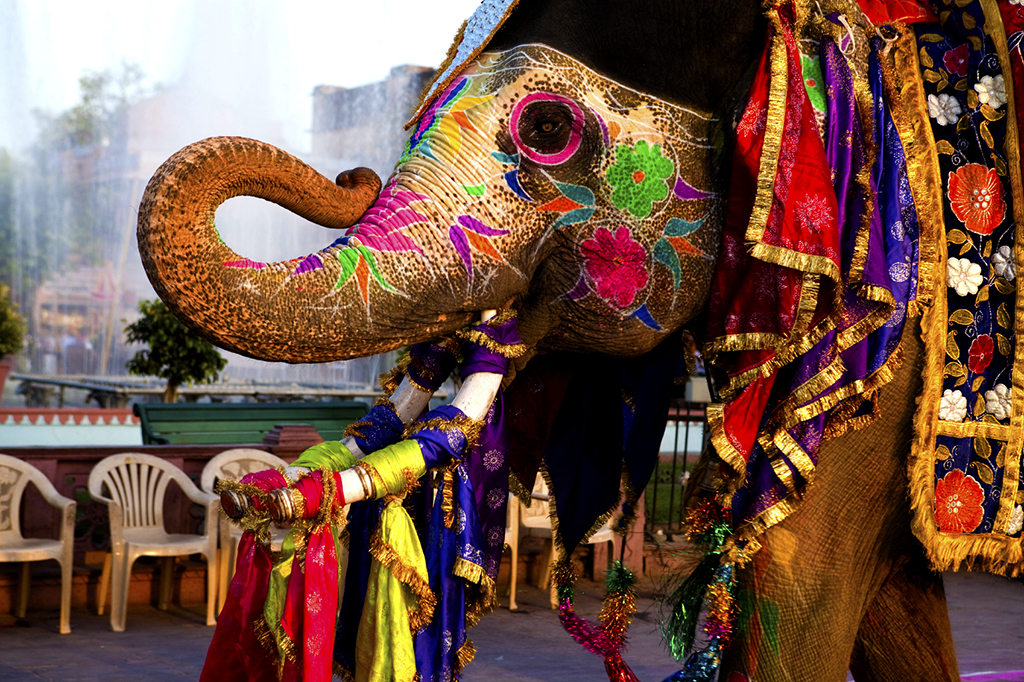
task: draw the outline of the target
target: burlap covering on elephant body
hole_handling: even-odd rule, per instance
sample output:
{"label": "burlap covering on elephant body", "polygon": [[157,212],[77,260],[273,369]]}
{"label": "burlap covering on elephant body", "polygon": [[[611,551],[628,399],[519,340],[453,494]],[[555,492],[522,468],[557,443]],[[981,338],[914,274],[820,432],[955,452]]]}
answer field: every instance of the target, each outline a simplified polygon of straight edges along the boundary
{"label": "burlap covering on elephant body", "polygon": [[853,3],[782,2],[768,12],[772,30],[737,135],[729,209],[711,304],[707,356],[724,371],[723,402],[708,409],[713,443],[725,466],[722,479],[710,481],[731,508],[740,558],[758,550],[758,536],[793,512],[802,489],[813,479],[822,440],[873,420],[876,390],[889,381],[900,360],[899,341],[907,316],[921,313],[927,360],[910,468],[915,530],[936,569],[967,567],[1014,575],[1021,571],[1022,445],[1024,418],[1024,369],[1014,330],[1024,322],[1024,308],[1017,298],[1016,210],[1022,209],[1016,112],[1010,68],[1024,72],[1019,45],[1024,18],[1018,5],[1003,5],[1009,28],[1004,32],[996,2],[949,2],[937,16],[919,12],[912,26],[899,22],[876,32]]}

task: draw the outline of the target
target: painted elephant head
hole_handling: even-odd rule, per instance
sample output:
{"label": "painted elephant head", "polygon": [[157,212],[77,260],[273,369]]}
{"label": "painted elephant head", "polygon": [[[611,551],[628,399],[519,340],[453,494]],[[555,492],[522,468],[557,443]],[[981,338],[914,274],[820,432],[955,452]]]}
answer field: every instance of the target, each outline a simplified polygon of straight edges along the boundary
{"label": "painted elephant head", "polygon": [[[374,174],[362,168],[342,174],[335,185],[286,153],[254,141],[217,137],[187,147],[167,161],[152,178],[140,207],[139,242],[144,264],[158,293],[183,320],[222,347],[261,359],[294,362],[327,361],[377,353],[453,331],[469,322],[474,312],[516,301],[524,341],[543,349],[603,351],[624,356],[641,354],[692,317],[706,301],[723,207],[720,165],[730,120],[722,116],[741,73],[713,62],[706,39],[672,46],[650,44],[651,29],[625,29],[610,15],[597,34],[565,19],[553,27],[550,16],[568,17],[583,10],[572,3],[520,7],[487,48],[441,84],[421,111],[396,171],[382,188]],[[291,261],[261,264],[236,253],[220,241],[212,218],[219,203],[240,194],[264,197],[322,225],[348,230],[321,251]],[[651,24],[682,21],[677,8],[654,6],[648,12]],[[757,30],[760,12],[754,4],[737,20],[748,36]],[[705,9],[718,18],[722,11],[691,2],[685,9],[696,17]],[[710,66],[703,72],[685,61],[701,58]],[[604,76],[585,64],[598,61]],[[621,60],[608,59],[619,48]]]}

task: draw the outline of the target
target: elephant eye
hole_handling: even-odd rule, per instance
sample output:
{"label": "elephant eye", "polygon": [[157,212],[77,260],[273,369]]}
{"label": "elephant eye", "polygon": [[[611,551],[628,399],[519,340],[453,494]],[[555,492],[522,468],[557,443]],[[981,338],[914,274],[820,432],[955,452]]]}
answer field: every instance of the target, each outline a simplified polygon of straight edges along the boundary
{"label": "elephant eye", "polygon": [[556,94],[537,92],[529,95],[520,100],[513,109],[510,124],[513,141],[523,156],[541,165],[555,165],[567,161],[579,148],[585,123],[585,118],[582,108],[572,100]]}

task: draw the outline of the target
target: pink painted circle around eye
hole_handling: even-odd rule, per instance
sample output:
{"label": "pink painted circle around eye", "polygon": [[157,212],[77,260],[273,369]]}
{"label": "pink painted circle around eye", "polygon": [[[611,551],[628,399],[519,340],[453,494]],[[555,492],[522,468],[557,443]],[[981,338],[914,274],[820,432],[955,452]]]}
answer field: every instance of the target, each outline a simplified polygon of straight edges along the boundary
{"label": "pink painted circle around eye", "polygon": [[[585,122],[584,112],[577,103],[570,99],[553,93],[536,92],[528,95],[520,100],[513,108],[510,119],[510,132],[514,143],[521,154],[527,158],[541,165],[556,165],[567,161],[579,148],[582,138],[582,132]],[[569,139],[565,148],[558,152],[547,154],[536,151],[524,144],[518,130],[520,118],[526,106],[536,101],[552,101],[568,106],[573,116]]]}

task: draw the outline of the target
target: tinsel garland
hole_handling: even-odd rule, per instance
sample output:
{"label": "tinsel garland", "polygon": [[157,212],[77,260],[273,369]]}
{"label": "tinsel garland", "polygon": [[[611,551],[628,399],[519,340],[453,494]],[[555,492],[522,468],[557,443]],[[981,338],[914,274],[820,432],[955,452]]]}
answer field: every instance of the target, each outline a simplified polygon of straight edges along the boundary
{"label": "tinsel garland", "polygon": [[626,645],[626,634],[635,610],[635,576],[619,561],[615,561],[606,573],[606,595],[599,618],[600,624],[596,625],[575,613],[573,586],[576,580],[576,575],[567,558],[556,564],[553,573],[559,600],[559,618],[565,630],[586,649],[604,658],[606,673],[611,682],[640,682],[621,656],[621,651]]}
{"label": "tinsel garland", "polygon": [[708,638],[707,644],[687,658],[683,669],[666,678],[664,682],[710,682],[717,673],[721,660],[721,651],[731,640],[737,608],[735,598],[735,567],[733,562],[723,558],[727,539],[732,535],[730,511],[709,500],[691,511],[687,517],[688,537],[693,543],[706,546],[705,553],[697,567],[672,593],[666,601],[671,607],[670,615],[662,625],[663,636],[673,656],[679,661],[692,651],[702,604],[705,608],[705,621],[703,629]]}

